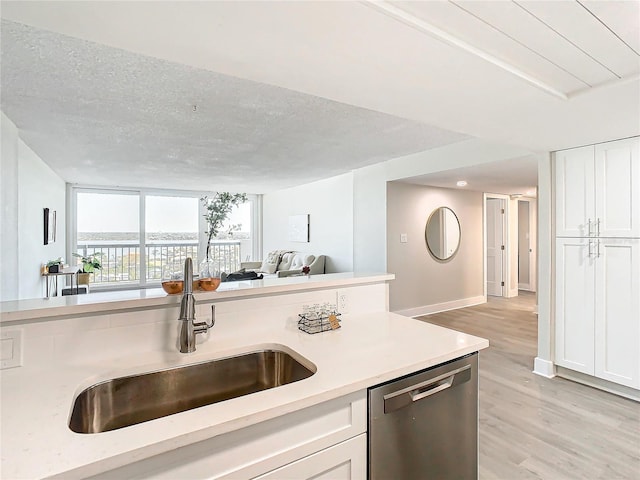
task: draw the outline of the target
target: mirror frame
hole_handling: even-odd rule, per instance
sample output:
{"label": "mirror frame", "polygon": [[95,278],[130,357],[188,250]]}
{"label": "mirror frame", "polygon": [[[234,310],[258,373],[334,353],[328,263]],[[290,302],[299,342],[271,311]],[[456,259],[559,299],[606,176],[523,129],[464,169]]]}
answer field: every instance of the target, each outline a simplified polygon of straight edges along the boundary
{"label": "mirror frame", "polygon": [[[427,249],[429,253],[435,260],[439,262],[444,263],[451,261],[455,256],[459,250],[462,238],[462,231],[459,218],[454,211],[450,208],[446,206],[441,206],[434,209],[429,216],[425,225],[425,231],[424,236]],[[449,211],[453,215],[456,220],[458,228],[459,236],[458,243],[455,249],[451,254],[451,255],[445,258],[442,258],[435,254],[432,250],[428,240],[427,232],[429,224],[434,215],[440,211],[440,209],[445,209]]]}

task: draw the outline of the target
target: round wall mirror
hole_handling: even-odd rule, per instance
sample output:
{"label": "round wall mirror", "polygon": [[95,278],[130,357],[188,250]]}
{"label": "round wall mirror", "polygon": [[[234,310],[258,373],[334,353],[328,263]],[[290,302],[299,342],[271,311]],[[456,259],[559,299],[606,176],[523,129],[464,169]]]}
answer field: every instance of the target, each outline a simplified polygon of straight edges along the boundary
{"label": "round wall mirror", "polygon": [[425,230],[425,237],[428,249],[432,256],[439,260],[444,261],[451,259],[457,251],[459,246],[461,233],[458,218],[452,210],[446,207],[439,207],[432,212],[428,219]]}

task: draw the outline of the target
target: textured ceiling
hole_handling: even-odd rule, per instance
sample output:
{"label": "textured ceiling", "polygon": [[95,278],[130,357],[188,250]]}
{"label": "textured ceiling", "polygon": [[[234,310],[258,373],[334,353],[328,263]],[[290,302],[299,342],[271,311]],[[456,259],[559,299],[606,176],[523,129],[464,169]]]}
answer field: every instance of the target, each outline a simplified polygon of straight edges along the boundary
{"label": "textured ceiling", "polygon": [[[136,58],[140,69],[159,65],[150,58],[166,60],[184,74],[183,93],[196,91],[188,88],[192,71],[177,64],[233,77],[210,76],[256,87],[262,103],[266,84],[333,101],[350,112],[348,121],[340,110],[317,117],[311,112],[302,116],[296,104],[282,114],[293,117],[285,139],[270,135],[265,143],[281,154],[262,159],[262,165],[279,165],[315,158],[312,165],[330,176],[342,152],[353,149],[346,160],[360,161],[356,154],[366,147],[380,158],[401,154],[392,135],[355,135],[361,117],[349,105],[472,136],[540,153],[640,134],[640,2],[636,0],[490,1],[431,1],[427,2],[337,1],[148,2],[2,1],[2,18],[117,49],[123,59]],[[318,144],[318,135],[294,137],[300,118],[320,127],[334,128],[350,146],[334,145],[330,137]],[[239,120],[247,132],[265,132],[261,125],[269,121],[268,110],[251,118],[223,109],[230,121]],[[163,104],[176,105],[176,117],[193,102],[205,103],[197,95],[165,96]],[[84,70],[101,69],[121,82],[120,72],[113,73],[100,55],[87,60]],[[261,146],[236,157],[238,165],[256,165],[252,157],[269,151]],[[153,134],[139,142],[138,150],[148,150],[163,158]],[[432,138],[428,132],[427,141],[414,147],[427,148],[461,138]],[[169,123],[151,115],[150,125],[162,132]],[[164,85],[157,87],[142,70],[140,81],[163,91]],[[310,170],[297,179],[291,178],[290,183],[311,180]],[[273,188],[286,184],[286,179],[275,179],[271,169],[267,180],[280,182]],[[152,106],[155,102],[142,92],[139,96]],[[171,168],[158,167],[179,179]],[[144,114],[130,105],[131,115]],[[249,88],[241,98],[253,98]],[[127,134],[132,122],[122,122]],[[129,56],[126,50],[149,58]],[[96,87],[92,97],[102,98]],[[127,109],[119,103],[115,111]],[[258,83],[241,83],[240,78]],[[334,154],[338,146],[346,148]]]}
{"label": "textured ceiling", "polygon": [[284,89],[153,58],[3,20],[1,27],[2,57],[2,109],[17,126],[24,141],[64,179],[72,183],[202,190],[224,189],[260,193],[325,178],[392,158],[463,140],[466,136],[397,117]]}

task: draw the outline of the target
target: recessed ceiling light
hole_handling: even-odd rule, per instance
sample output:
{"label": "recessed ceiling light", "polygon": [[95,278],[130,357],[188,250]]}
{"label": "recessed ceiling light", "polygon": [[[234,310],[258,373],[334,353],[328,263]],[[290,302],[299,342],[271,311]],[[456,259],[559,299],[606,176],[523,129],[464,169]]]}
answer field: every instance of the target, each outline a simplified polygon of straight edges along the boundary
{"label": "recessed ceiling light", "polygon": [[457,181],[456,185],[459,187],[463,187],[467,185],[467,182],[463,180],[459,181]]}

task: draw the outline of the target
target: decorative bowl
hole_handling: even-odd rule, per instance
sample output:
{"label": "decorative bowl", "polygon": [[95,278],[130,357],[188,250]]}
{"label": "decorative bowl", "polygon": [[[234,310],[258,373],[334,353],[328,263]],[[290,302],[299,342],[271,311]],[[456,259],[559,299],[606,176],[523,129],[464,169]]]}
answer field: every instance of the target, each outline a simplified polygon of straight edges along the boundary
{"label": "decorative bowl", "polygon": [[200,278],[199,283],[200,289],[207,291],[215,291],[219,286],[222,280],[218,277],[208,277],[206,278]]}
{"label": "decorative bowl", "polygon": [[162,287],[167,294],[179,294],[183,292],[184,283],[183,280],[166,280],[161,283]]}

